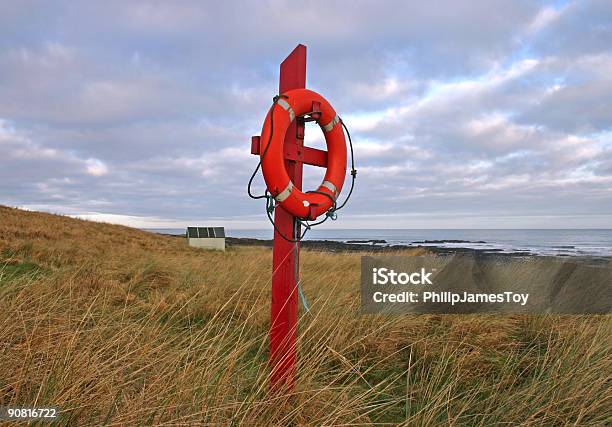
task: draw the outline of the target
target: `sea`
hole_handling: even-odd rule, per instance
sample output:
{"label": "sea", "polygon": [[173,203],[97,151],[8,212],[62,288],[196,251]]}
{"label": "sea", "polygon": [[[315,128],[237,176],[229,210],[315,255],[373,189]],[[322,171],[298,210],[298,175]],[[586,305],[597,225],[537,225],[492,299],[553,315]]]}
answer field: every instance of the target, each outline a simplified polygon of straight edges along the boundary
{"label": "sea", "polygon": [[[521,252],[537,255],[558,256],[612,256],[612,229],[311,229],[305,236],[305,240],[330,240],[351,243],[366,243],[374,245],[386,245],[433,246],[451,248],[469,248],[492,252],[510,253]],[[273,233],[271,229],[248,230],[226,229],[226,236],[241,238],[272,239]],[[169,234],[184,234],[186,229],[147,229],[147,231]]]}

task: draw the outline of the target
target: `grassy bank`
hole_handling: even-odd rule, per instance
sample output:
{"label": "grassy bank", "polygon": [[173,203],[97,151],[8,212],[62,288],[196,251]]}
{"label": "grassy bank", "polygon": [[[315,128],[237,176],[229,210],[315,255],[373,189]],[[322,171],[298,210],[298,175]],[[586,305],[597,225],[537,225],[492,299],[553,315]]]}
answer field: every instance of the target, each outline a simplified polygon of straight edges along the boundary
{"label": "grassy bank", "polygon": [[60,406],[63,423],[124,425],[189,423],[266,425],[311,424],[377,424],[382,423],[487,425],[503,423],[533,425],[573,424],[603,425],[612,423],[610,392],[612,370],[610,317],[584,316],[359,316],[359,253],[334,253],[303,251],[302,265],[304,289],[311,305],[311,312],[300,316],[298,388],[288,397],[271,396],[267,391],[267,334],[269,319],[271,249],[256,247],[231,247],[225,254],[188,248],[183,239],[155,235],[132,229],[0,207],[0,405]]}

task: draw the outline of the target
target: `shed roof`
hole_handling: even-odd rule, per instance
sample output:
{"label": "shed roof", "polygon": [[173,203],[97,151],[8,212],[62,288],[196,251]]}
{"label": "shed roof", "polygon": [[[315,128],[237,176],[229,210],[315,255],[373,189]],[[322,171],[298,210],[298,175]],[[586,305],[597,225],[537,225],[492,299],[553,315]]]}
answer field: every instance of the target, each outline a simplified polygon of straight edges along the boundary
{"label": "shed roof", "polygon": [[224,227],[187,227],[187,237],[192,238],[225,238],[225,234]]}

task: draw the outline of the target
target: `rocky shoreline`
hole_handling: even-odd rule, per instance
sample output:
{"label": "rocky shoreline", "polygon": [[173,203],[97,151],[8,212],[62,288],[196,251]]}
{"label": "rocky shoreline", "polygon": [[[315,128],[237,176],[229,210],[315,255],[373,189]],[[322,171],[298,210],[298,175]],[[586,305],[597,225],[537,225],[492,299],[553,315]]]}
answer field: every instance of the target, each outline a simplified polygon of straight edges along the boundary
{"label": "rocky shoreline", "polygon": [[[428,240],[416,241],[409,244],[389,244],[386,240],[376,239],[369,240],[350,240],[346,241],[324,240],[305,240],[301,242],[301,247],[305,249],[324,251],[332,253],[349,252],[394,253],[404,250],[419,249],[438,255],[466,255],[480,258],[499,257],[504,258],[511,257],[527,257],[569,259],[575,261],[584,260],[590,263],[603,264],[609,264],[612,260],[610,256],[583,255],[579,256],[563,254],[555,255],[543,255],[527,251],[516,251],[508,252],[501,249],[491,248],[475,248],[456,246],[450,247],[437,245],[454,244],[459,245],[463,243],[467,245],[482,242],[458,240]],[[226,246],[255,246],[272,247],[273,240],[267,239],[226,237]],[[165,236],[185,238],[185,234],[177,234],[157,233]]]}
{"label": "rocky shoreline", "polygon": [[[436,246],[435,243],[474,243],[465,241],[424,241],[416,242],[412,245],[393,245],[389,244],[384,240],[350,240],[346,242],[327,240],[303,240],[300,245],[305,249],[320,250],[332,252],[340,252],[349,251],[362,252],[364,251],[381,253],[420,248],[439,255],[463,254],[476,255],[519,256],[532,256],[533,254],[527,251],[505,252],[499,249],[489,249],[485,250],[481,249],[469,248]],[[267,240],[251,238],[244,238],[226,237],[226,244],[230,246],[272,246],[272,240]]]}

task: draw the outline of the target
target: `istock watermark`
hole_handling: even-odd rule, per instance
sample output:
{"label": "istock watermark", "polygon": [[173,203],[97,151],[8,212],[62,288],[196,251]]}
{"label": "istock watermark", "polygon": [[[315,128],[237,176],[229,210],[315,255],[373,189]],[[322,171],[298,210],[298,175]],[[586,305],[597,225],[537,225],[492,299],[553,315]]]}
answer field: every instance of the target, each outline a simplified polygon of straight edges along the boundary
{"label": "istock watermark", "polygon": [[564,313],[581,314],[594,313],[601,314],[610,313],[612,306],[612,269],[610,264],[542,257],[532,258],[515,258],[507,256],[461,256],[388,257],[362,257],[361,274],[361,303],[363,313],[484,313],[488,312],[509,313]]}
{"label": "istock watermark", "polygon": [[386,268],[372,268],[373,273],[372,278],[374,284],[384,285],[388,283],[395,284],[416,284],[414,285],[423,284],[433,284],[430,280],[431,272],[426,272],[424,268],[421,268],[420,272],[407,273],[403,272],[397,273],[395,270]]}

